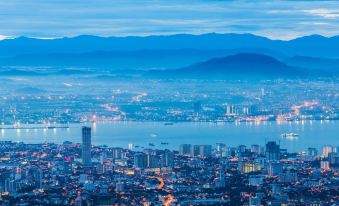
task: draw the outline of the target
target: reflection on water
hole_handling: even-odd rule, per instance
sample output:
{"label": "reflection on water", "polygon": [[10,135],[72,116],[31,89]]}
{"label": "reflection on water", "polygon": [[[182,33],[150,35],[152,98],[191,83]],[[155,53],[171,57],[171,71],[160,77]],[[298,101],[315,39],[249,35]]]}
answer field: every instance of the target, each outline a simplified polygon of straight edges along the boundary
{"label": "reflection on water", "polygon": [[[214,144],[218,142],[226,143],[227,145],[234,146],[241,144],[263,144],[268,140],[273,140],[280,141],[282,147],[292,151],[300,151],[310,147],[320,148],[323,144],[330,144],[337,145],[338,141],[339,125],[339,121],[305,121],[301,122],[287,122],[283,123],[271,122],[263,122],[259,123],[253,122],[241,122],[227,123],[223,122],[213,123],[186,122],[182,123],[176,123],[172,125],[167,125],[162,122],[99,122],[85,124],[93,129],[93,136],[92,140],[93,144],[126,147],[130,144],[143,147],[149,147],[149,143],[153,144],[158,148],[168,148],[177,149],[179,144],[187,143],[196,144]],[[61,143],[65,141],[81,142],[81,128],[84,124],[70,124],[68,128],[47,128],[42,125],[21,125],[21,129],[1,129],[0,140],[22,141],[28,143],[52,142]],[[298,133],[300,138],[292,140],[281,138],[282,133]],[[161,144],[165,142],[169,145]]]}

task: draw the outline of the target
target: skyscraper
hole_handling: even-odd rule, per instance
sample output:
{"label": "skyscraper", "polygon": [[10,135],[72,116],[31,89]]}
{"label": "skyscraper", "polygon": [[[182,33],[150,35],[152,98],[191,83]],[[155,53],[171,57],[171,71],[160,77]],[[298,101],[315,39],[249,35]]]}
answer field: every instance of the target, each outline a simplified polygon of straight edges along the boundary
{"label": "skyscraper", "polygon": [[280,145],[278,144],[274,141],[270,141],[266,143],[266,157],[268,161],[275,161],[280,159]]}
{"label": "skyscraper", "polygon": [[190,154],[190,150],[191,146],[190,144],[183,144],[179,146],[179,154],[182,155],[189,155]]}
{"label": "skyscraper", "polygon": [[148,163],[147,155],[143,153],[138,153],[134,155],[134,165],[136,168],[140,168],[142,169],[147,167]]}
{"label": "skyscraper", "polygon": [[162,153],[164,154],[161,154],[160,159],[161,157],[161,167],[173,167],[174,165],[174,156],[173,152],[169,151],[170,150],[166,150]]}
{"label": "skyscraper", "polygon": [[84,126],[83,128],[82,126],[82,160],[84,165],[88,165],[91,164],[91,128],[89,127]]}
{"label": "skyscraper", "polygon": [[206,157],[211,155],[212,153],[212,145],[200,145],[199,148],[199,155],[203,157]]}

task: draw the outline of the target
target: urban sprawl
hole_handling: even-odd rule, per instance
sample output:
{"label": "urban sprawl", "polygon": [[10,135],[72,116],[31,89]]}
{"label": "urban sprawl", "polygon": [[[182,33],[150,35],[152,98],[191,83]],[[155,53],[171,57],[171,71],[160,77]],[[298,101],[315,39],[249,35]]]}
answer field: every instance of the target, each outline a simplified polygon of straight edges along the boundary
{"label": "urban sprawl", "polygon": [[252,206],[267,205],[339,205],[339,146],[323,146],[321,152],[314,148],[306,148],[304,152],[290,153],[285,150],[275,141],[269,141],[264,145],[258,145],[230,147],[223,143],[219,143],[215,145],[204,145],[184,144],[179,147],[177,151],[167,150],[133,148],[130,144],[128,149],[113,147],[91,145],[91,127],[82,127],[82,143],[65,142],[61,145],[52,143],[36,144],[29,144],[6,141],[0,142],[0,205],[152,205],[248,205]]}

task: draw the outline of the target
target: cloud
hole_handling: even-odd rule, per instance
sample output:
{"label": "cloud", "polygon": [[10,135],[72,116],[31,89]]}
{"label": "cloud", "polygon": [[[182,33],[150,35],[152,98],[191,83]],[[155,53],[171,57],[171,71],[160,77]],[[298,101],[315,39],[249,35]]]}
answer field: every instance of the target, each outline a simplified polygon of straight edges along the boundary
{"label": "cloud", "polygon": [[333,9],[335,10],[331,9],[323,8],[318,8],[320,9],[315,9],[303,10],[303,12],[316,16],[319,16],[325,18],[338,18],[339,16],[339,9]]}
{"label": "cloud", "polygon": [[0,1],[0,34],[4,36],[25,36],[45,38],[53,38],[67,36],[73,36],[85,34],[104,36],[118,36],[187,33],[197,34],[214,32],[219,33],[252,33],[276,39],[286,39],[316,33],[328,36],[338,34],[339,22],[339,2],[335,1],[265,0],[252,1],[248,0],[156,0],[117,0],[113,1],[107,0],[57,0],[53,1],[35,0],[26,1],[17,0]]}

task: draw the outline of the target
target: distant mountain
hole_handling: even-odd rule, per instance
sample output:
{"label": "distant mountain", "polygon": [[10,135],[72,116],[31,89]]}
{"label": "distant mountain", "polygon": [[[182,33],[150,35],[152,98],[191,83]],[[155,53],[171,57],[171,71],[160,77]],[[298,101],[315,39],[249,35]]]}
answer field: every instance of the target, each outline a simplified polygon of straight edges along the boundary
{"label": "distant mountain", "polygon": [[134,69],[152,69],[156,68],[171,69],[185,66],[213,58],[226,56],[242,52],[249,52],[269,55],[275,58],[282,59],[288,58],[285,55],[268,49],[254,48],[239,48],[241,49],[223,50],[209,50],[187,49],[163,50],[147,50],[125,51],[96,51],[85,53],[62,53],[40,54],[24,54],[13,57],[4,58],[0,59],[0,66],[21,66],[42,67],[40,66],[49,67],[71,67],[84,68],[88,67],[95,68],[101,68],[109,70]]}
{"label": "distant mountain", "polygon": [[124,51],[147,50],[170,50],[187,49],[210,50],[226,50],[244,48],[259,48],[272,50],[290,56],[307,56],[329,58],[339,58],[339,36],[329,37],[325,37],[317,35],[306,36],[288,41],[274,40],[250,34],[217,34],[213,33],[211,34],[196,35],[182,34],[165,36],[129,37],[113,37],[81,36],[70,38],[52,39],[35,39],[24,37],[13,39],[7,39],[0,41],[0,57],[12,57],[24,54],[40,54],[63,53],[86,53],[96,51]]}
{"label": "distant mountain", "polygon": [[[163,71],[167,75],[171,75],[177,77],[207,78],[232,79],[255,79],[276,78],[287,77],[291,78],[304,76],[305,74],[302,70],[289,66],[269,56],[260,54],[250,53],[239,53],[239,54],[228,56],[221,58],[216,58],[173,71]],[[161,74],[159,71],[157,74]]]}
{"label": "distant mountain", "polygon": [[295,57],[288,58],[284,60],[284,64],[285,63],[292,66],[306,68],[312,70],[316,70],[320,72],[333,73],[339,74],[339,59],[333,59],[321,58],[302,56],[293,56]]}

